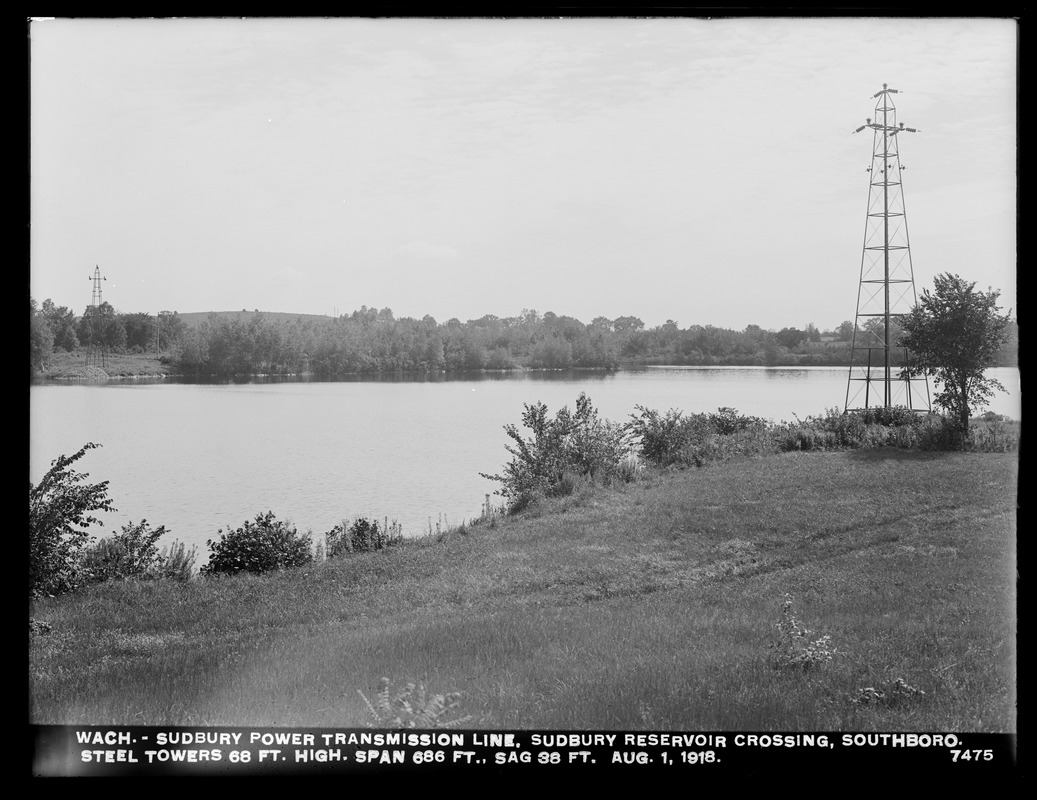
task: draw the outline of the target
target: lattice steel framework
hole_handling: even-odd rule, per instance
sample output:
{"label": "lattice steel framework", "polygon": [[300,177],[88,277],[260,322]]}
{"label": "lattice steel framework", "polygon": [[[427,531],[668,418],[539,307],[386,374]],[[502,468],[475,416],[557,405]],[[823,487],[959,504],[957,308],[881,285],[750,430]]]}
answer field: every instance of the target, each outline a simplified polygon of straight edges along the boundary
{"label": "lattice steel framework", "polygon": [[105,321],[102,314],[102,299],[101,282],[107,279],[100,274],[99,266],[95,266],[95,271],[89,278],[92,282],[92,294],[91,303],[87,310],[87,315],[90,320],[89,331],[89,339],[87,343],[86,364],[99,366],[103,368],[107,366],[107,347]]}
{"label": "lattice steel framework", "polygon": [[899,332],[898,318],[910,312],[916,302],[902,179],[902,170],[898,149],[899,134],[918,131],[897,123],[895,107],[891,96],[899,91],[884,84],[882,90],[873,96],[876,100],[875,115],[854,132],[873,129],[873,139],[868,206],[845,410],[901,406],[923,412],[932,410],[928,382],[924,376],[909,376],[906,370],[911,354],[896,345]]}

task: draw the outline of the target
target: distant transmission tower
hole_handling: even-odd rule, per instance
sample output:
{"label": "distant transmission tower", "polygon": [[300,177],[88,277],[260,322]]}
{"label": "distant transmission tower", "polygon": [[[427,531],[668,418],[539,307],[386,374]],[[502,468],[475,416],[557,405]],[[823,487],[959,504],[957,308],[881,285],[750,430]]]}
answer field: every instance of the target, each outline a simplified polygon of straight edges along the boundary
{"label": "distant transmission tower", "polygon": [[89,278],[92,282],[92,294],[91,303],[87,310],[89,338],[87,345],[86,363],[88,366],[92,364],[103,368],[107,366],[107,350],[106,333],[103,316],[101,309],[102,301],[101,281],[107,281],[100,273],[99,267],[95,265],[95,271]]}
{"label": "distant transmission tower", "polygon": [[873,129],[873,140],[868,207],[845,410],[901,406],[926,413],[931,410],[928,381],[925,377],[910,377],[906,371],[910,354],[895,344],[899,334],[898,318],[910,312],[916,301],[901,172],[906,168],[899,163],[898,134],[917,131],[896,122],[896,111],[891,95],[899,92],[884,85],[873,97],[877,99],[874,119],[870,118],[853,133]]}

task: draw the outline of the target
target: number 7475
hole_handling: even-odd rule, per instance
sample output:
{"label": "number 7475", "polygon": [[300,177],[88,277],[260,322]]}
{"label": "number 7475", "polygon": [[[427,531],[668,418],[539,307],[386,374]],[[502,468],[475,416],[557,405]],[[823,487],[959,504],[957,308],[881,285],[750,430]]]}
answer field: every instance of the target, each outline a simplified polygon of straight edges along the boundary
{"label": "number 7475", "polygon": [[993,760],[993,750],[965,750],[951,749],[952,757],[952,762],[965,761],[989,761]]}

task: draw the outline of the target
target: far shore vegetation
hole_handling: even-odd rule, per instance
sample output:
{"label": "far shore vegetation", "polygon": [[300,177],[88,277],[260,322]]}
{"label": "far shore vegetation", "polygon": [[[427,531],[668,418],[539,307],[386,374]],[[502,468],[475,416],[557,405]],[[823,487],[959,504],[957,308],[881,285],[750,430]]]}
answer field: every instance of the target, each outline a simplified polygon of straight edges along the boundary
{"label": "far shore vegetation", "polygon": [[1016,732],[1016,524],[1019,423],[991,414],[976,416],[966,432],[953,417],[887,408],[776,424],[727,409],[704,415],[638,408],[626,423],[601,419],[586,395],[570,410],[527,405],[520,424],[507,425],[510,458],[499,471],[500,502],[461,526],[405,540],[391,524],[354,518],[326,533],[300,532],[267,509],[234,530],[214,532],[203,569],[174,542],[161,547],[164,530],[142,521],[107,539],[90,540],[90,512],[108,504],[107,483],[89,483],[89,447],[57,461],[42,483],[29,489],[34,565],[30,604],[30,721],[39,724],[87,724],[432,727],[589,730],[919,731]]}
{"label": "far shore vegetation", "polygon": [[[830,330],[821,330],[812,324],[767,331],[754,324],[739,331],[695,324],[682,328],[674,320],[649,329],[638,317],[596,318],[586,324],[570,316],[526,310],[516,317],[502,318],[490,315],[470,321],[396,318],[390,309],[361,308],[347,315],[329,317],[243,310],[217,313],[120,313],[107,303],[80,315],[47,299],[40,305],[30,299],[31,376],[53,379],[101,379],[119,377],[172,375],[222,378],[253,375],[310,375],[329,378],[359,374],[402,372],[422,373],[534,369],[615,369],[621,366],[656,365],[693,366],[848,366],[855,325],[849,320]],[[1017,341],[1013,338],[994,356],[989,366],[1014,366]],[[860,334],[882,338],[883,321],[871,319]]]}

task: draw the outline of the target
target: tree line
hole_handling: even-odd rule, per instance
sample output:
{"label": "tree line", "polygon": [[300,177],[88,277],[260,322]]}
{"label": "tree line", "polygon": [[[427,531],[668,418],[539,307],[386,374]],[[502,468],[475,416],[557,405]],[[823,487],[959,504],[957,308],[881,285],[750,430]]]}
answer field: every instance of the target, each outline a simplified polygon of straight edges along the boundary
{"label": "tree line", "polygon": [[177,348],[187,326],[176,312],[155,316],[145,313],[120,313],[107,302],[86,309],[80,316],[67,306],[58,306],[50,299],[43,300],[42,306],[30,297],[30,374],[42,371],[54,353],[74,352],[91,347],[102,347],[110,353],[149,354],[173,352]]}
{"label": "tree line", "polygon": [[[396,318],[391,310],[362,307],[351,314],[330,317],[273,315],[260,312],[212,313],[199,324],[188,324],[177,314],[119,313],[107,302],[80,315],[47,299],[40,305],[30,298],[31,334],[31,373],[43,371],[52,354],[103,345],[110,353],[158,355],[184,375],[220,377],[237,375],[309,373],[321,377],[380,372],[451,372],[480,370],[617,368],[620,364],[710,366],[847,366],[855,327],[849,320],[826,332],[809,323],[802,329],[787,327],[774,332],[753,324],[740,331],[711,326],[691,325],[682,329],[673,319],[649,329],[637,316],[597,317],[587,324],[570,316],[525,309],[515,317],[484,316],[475,320],[437,322],[432,316]],[[881,338],[881,319],[867,322],[871,335]],[[1005,351],[994,366],[1010,357]]]}

